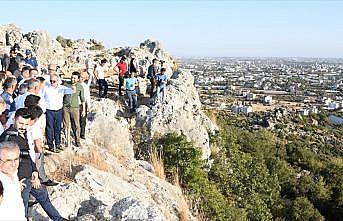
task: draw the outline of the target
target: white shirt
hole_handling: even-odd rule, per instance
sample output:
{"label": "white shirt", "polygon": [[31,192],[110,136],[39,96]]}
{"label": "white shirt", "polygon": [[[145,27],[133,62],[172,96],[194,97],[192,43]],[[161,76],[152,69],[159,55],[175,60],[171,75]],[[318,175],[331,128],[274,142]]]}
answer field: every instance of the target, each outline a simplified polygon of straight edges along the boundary
{"label": "white shirt", "polygon": [[39,121],[36,122],[36,123],[31,126],[30,125],[27,129],[27,138],[29,146],[29,153],[31,158],[33,162],[35,162],[36,156],[34,140],[41,139],[43,139],[43,135],[40,126]]}
{"label": "white shirt", "polygon": [[0,125],[0,137],[1,135],[4,131],[4,128],[1,122]]}
{"label": "white shirt", "polygon": [[[90,85],[91,81],[89,80],[87,83],[83,82],[81,84],[84,90],[85,103],[88,105],[89,105],[91,97],[90,99]],[[79,103],[81,104],[80,100]]]}
{"label": "white shirt", "polygon": [[99,65],[98,64],[95,70],[97,73],[98,80],[99,79],[104,79],[105,77],[105,68],[103,66]]}
{"label": "white shirt", "polygon": [[73,90],[72,89],[62,85],[58,85],[57,87],[54,87],[49,84],[50,85],[46,85],[44,89],[43,94],[46,104],[46,109],[49,110],[58,110],[62,109],[63,105],[63,96],[66,94],[72,94],[73,92]]}
{"label": "white shirt", "polygon": [[19,180],[17,176],[17,172],[15,172],[13,176],[11,178],[4,174],[0,171],[0,179],[2,183],[4,188],[3,199],[0,205],[0,220],[7,221],[26,221],[25,214],[25,210],[23,202],[21,195],[21,192]]}

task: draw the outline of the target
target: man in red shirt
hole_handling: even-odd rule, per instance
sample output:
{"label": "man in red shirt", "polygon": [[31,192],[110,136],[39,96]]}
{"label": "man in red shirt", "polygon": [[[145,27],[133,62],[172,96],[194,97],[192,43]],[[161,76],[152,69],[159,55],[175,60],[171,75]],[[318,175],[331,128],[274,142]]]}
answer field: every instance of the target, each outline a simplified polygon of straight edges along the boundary
{"label": "man in red shirt", "polygon": [[119,74],[119,96],[123,96],[122,89],[122,88],[124,84],[124,77],[127,72],[128,68],[128,66],[126,62],[125,63],[126,57],[124,56],[122,56],[120,62],[113,68],[118,67],[119,71],[118,76]]}

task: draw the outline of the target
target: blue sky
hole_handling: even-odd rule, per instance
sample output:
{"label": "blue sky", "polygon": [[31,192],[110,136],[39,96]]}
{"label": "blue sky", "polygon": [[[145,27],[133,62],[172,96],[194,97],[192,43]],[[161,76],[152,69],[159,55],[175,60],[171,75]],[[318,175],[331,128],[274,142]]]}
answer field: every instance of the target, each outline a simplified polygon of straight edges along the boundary
{"label": "blue sky", "polygon": [[126,46],[136,46],[146,38],[157,39],[173,55],[177,57],[212,56],[265,56],[282,57],[289,56],[312,57],[343,57],[343,1],[317,0],[298,1],[294,0],[274,1],[204,1],[89,1],[42,1],[20,1],[1,1],[1,9],[0,18],[2,24],[14,23],[21,27],[24,32],[35,30],[46,30],[54,37],[61,35],[68,38],[93,38],[103,41],[107,47]]}

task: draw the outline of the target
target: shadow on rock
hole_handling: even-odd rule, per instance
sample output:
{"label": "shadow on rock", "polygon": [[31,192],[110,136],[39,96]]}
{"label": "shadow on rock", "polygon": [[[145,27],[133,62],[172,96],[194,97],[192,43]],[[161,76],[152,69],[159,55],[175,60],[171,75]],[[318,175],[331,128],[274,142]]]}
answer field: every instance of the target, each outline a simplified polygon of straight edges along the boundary
{"label": "shadow on rock", "polygon": [[101,201],[91,196],[90,199],[82,202],[81,203],[80,207],[77,214],[78,219],[76,219],[80,221],[87,220],[108,220],[104,215],[106,211],[106,204],[105,204]]}

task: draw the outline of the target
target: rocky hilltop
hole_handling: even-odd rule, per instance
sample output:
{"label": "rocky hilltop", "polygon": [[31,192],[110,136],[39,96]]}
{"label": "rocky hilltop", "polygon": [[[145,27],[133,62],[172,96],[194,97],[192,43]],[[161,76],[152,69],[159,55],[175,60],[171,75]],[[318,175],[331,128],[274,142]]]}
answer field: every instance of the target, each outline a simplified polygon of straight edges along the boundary
{"label": "rocky hilltop", "polygon": [[[42,68],[51,63],[59,64],[66,74],[72,71],[84,69],[95,59],[106,58],[110,61],[109,69],[115,65],[119,56],[135,54],[143,69],[148,65],[146,61],[155,58],[165,61],[170,80],[167,89],[165,103],[158,103],[153,105],[149,102],[142,100],[136,114],[128,115],[125,106],[125,100],[116,96],[104,99],[92,98],[87,125],[87,138],[82,144],[82,148],[72,147],[58,154],[53,154],[47,157],[46,168],[49,174],[62,183],[58,186],[49,188],[52,202],[64,217],[77,220],[181,220],[196,220],[185,206],[185,200],[180,188],[155,175],[155,169],[150,162],[140,160],[135,158],[135,152],[139,150],[142,141],[149,144],[154,138],[171,132],[182,133],[186,135],[187,139],[203,150],[203,159],[208,159],[211,153],[209,145],[209,133],[216,131],[216,127],[206,116],[202,111],[198,94],[194,86],[193,76],[189,72],[177,69],[175,60],[163,49],[159,42],[150,39],[143,42],[137,47],[121,47],[108,49],[93,47],[98,42],[83,40],[72,40],[72,44],[63,47],[59,41],[51,38],[46,31],[35,31],[24,34],[16,25],[0,25],[0,53],[8,53],[11,46],[18,42],[22,51],[26,49],[32,49]],[[39,206],[35,205],[31,211],[36,220],[48,220],[47,216]],[[139,77],[140,87],[143,98],[147,98],[146,91],[148,80],[144,77]]]}

